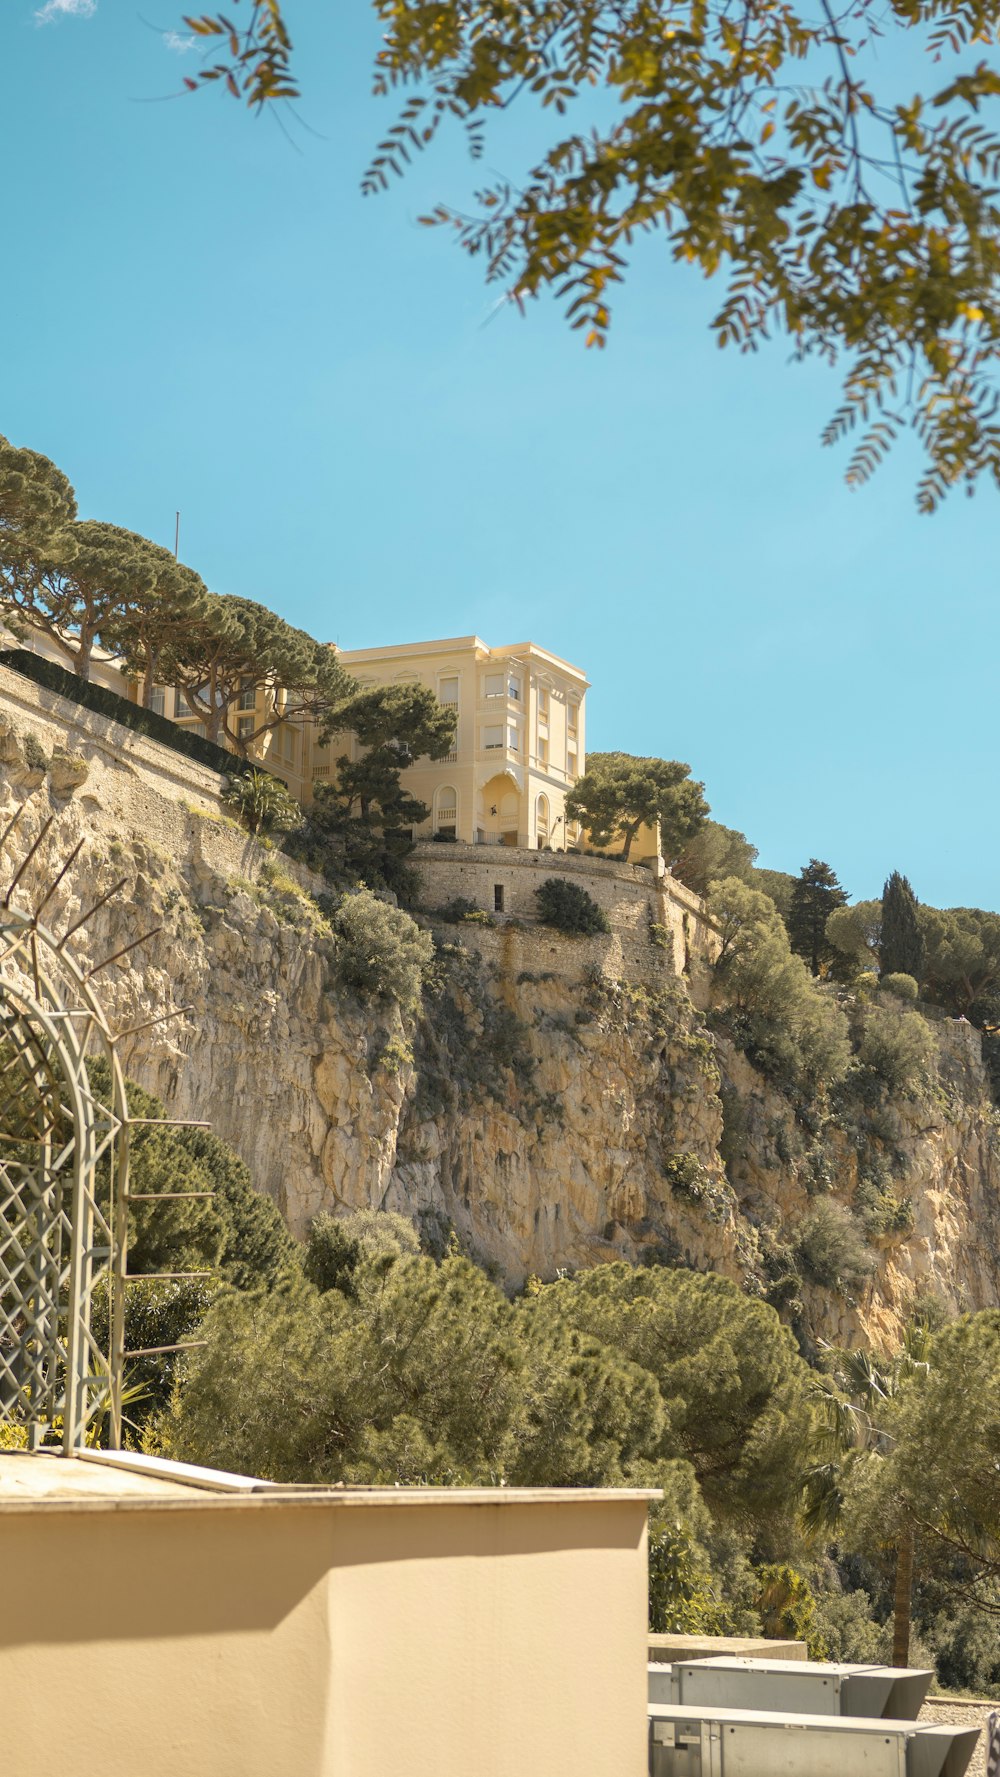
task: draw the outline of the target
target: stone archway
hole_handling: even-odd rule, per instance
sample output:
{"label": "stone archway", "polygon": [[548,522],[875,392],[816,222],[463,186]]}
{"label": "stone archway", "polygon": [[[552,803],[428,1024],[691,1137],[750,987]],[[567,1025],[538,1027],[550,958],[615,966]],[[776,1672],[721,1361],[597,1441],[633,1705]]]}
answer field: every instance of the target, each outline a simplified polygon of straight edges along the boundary
{"label": "stone archway", "polygon": [[516,846],[527,824],[522,818],[522,797],[518,784],[509,772],[501,772],[493,775],[483,786],[480,792],[477,838],[482,843]]}

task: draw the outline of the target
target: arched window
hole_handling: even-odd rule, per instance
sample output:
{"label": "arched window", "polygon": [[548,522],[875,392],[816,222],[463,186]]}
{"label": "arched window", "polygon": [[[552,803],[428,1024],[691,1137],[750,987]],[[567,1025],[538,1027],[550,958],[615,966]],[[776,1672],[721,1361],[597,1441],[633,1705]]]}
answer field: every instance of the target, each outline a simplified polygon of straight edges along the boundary
{"label": "arched window", "polygon": [[456,788],[445,784],[436,790],[434,798],[434,831],[450,838],[457,838],[457,820],[458,800]]}
{"label": "arched window", "polygon": [[537,844],[539,849],[543,848],[549,843],[550,831],[549,800],[545,794],[538,794],[536,801],[536,824]]}

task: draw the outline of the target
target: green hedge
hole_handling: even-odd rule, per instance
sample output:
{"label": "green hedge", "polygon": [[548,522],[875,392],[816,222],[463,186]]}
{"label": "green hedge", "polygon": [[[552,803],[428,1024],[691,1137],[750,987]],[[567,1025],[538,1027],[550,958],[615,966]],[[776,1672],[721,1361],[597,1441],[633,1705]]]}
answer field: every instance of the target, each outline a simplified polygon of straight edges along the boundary
{"label": "green hedge", "polygon": [[251,760],[244,760],[198,734],[182,729],[168,718],[133,703],[100,685],[87,681],[45,657],[26,649],[0,649],[0,663],[74,703],[94,711],[160,743],[212,770],[232,777],[261,767]]}

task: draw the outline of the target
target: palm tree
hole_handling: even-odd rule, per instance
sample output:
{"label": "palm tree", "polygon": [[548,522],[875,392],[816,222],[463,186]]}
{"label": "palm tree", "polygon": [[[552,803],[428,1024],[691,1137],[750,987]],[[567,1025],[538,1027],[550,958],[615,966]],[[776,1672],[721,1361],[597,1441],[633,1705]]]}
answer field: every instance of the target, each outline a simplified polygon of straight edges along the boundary
{"label": "palm tree", "polygon": [[255,836],[274,830],[288,830],[302,820],[302,809],[283,782],[267,772],[254,769],[231,779],[223,793],[223,800],[238,811],[240,818],[250,834]]}
{"label": "palm tree", "polygon": [[[905,1327],[901,1348],[889,1358],[863,1349],[848,1351],[826,1346],[830,1369],[816,1384],[824,1424],[818,1439],[818,1452],[823,1458],[806,1475],[803,1515],[808,1531],[833,1533],[840,1522],[851,1469],[863,1455],[885,1454],[893,1440],[881,1421],[885,1408],[905,1382],[918,1381],[930,1371],[932,1335],[929,1323],[921,1319]],[[913,1521],[907,1518],[896,1527],[892,1664],[905,1667],[909,1651],[915,1536]]]}

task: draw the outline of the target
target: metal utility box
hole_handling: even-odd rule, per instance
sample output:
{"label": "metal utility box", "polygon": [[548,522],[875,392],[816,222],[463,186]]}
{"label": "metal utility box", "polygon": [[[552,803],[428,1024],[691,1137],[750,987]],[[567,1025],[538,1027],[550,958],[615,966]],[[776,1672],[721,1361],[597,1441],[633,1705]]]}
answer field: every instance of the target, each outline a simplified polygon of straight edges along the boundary
{"label": "metal utility box", "polygon": [[650,1703],[706,1705],[735,1709],[781,1711],[798,1714],[887,1717],[896,1720],[914,1720],[919,1713],[933,1674],[928,1670],[721,1656],[705,1660],[676,1662],[669,1666],[650,1663],[648,1693]]}
{"label": "metal utility box", "polygon": [[868,1718],[853,1718],[651,1703],[649,1707],[649,1777],[950,1777],[964,1777],[980,1730]]}

